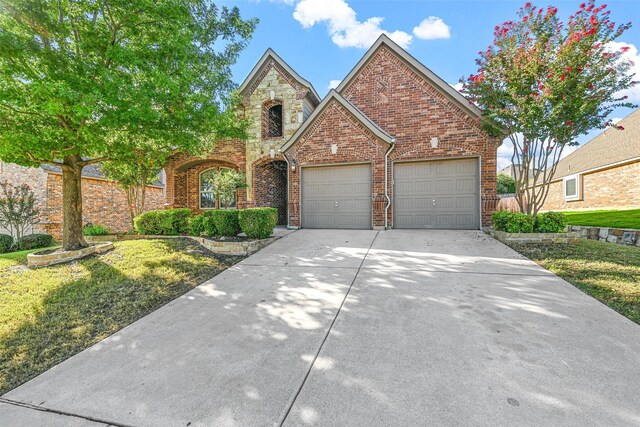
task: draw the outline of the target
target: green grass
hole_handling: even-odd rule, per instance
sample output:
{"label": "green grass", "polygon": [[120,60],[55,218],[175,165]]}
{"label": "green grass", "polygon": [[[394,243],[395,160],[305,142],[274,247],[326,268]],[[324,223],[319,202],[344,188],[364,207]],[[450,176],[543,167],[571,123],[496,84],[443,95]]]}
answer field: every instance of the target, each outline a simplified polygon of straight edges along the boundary
{"label": "green grass", "polygon": [[57,248],[57,246],[53,246],[51,247],[41,248],[21,251],[5,253],[0,255],[0,271],[5,263],[8,266],[13,264],[16,262],[21,263],[25,263],[27,258],[27,254],[43,250]]}
{"label": "green grass", "polygon": [[592,240],[582,239],[575,243],[567,244],[516,244],[510,245],[517,251],[553,272],[578,288],[635,322],[640,324],[640,248],[608,243]]}
{"label": "green grass", "polygon": [[577,225],[616,228],[621,228],[640,229],[640,209],[635,209],[631,210],[609,210],[589,211],[567,212],[562,212],[568,217],[568,224]]}
{"label": "green grass", "polygon": [[88,258],[77,262],[39,269],[27,269],[24,265],[28,251],[0,255],[0,395],[6,392],[106,337],[179,296],[237,262],[240,258],[211,254],[192,241],[186,239],[125,240],[115,244],[115,249],[105,254]]}

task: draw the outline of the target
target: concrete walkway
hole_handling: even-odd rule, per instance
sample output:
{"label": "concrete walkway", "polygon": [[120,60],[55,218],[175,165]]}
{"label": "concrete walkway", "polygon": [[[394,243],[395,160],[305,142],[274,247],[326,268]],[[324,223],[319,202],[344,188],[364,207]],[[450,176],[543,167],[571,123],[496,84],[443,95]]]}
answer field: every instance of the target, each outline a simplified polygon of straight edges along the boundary
{"label": "concrete walkway", "polygon": [[425,231],[346,231],[302,230],[287,236],[173,302],[0,398],[0,425],[100,426],[105,424],[147,426],[464,425],[640,425],[640,327],[481,232]]}

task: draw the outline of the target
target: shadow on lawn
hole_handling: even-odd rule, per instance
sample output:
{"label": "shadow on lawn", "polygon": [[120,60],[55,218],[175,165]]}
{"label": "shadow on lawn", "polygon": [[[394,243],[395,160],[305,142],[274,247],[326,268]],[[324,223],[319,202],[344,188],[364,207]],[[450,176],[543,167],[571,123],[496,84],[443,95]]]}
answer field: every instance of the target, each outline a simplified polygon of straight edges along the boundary
{"label": "shadow on lawn", "polygon": [[[117,249],[110,253],[111,257],[97,256],[80,261],[80,265],[88,274],[57,287],[44,297],[39,308],[35,309],[35,319],[21,325],[8,336],[0,338],[0,395],[5,393],[153,311],[227,268],[239,260],[214,257],[216,262],[202,262],[201,256],[208,255],[188,242],[160,240],[154,243],[166,245],[170,259],[142,263],[142,274],[132,274],[126,265],[117,265],[124,258]],[[172,256],[171,251],[183,251],[176,257]]]}

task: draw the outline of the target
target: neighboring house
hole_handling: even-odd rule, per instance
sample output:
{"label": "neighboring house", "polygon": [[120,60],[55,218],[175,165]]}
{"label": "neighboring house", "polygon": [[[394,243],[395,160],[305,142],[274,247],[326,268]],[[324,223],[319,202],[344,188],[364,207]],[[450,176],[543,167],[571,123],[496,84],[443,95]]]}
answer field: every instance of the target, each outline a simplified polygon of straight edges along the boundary
{"label": "neighboring house", "polygon": [[[517,163],[514,167],[514,165],[510,165],[498,171],[498,174],[503,174],[507,175],[516,180],[517,180],[520,175],[522,169],[522,165]],[[533,177],[533,174],[539,169],[531,168],[529,170],[529,176]]]}
{"label": "neighboring house", "polygon": [[623,208],[640,208],[640,110],[637,110],[618,123],[624,130],[609,128],[560,161],[550,185],[549,194],[542,208],[544,210],[618,209]]}
{"label": "neighboring house", "polygon": [[[188,207],[197,212],[210,209],[256,206],[273,206],[279,209],[281,223],[294,227],[317,228],[443,228],[476,229],[488,224],[496,203],[496,150],[500,140],[488,137],[481,129],[478,118],[482,113],[459,93],[383,34],[336,89],[331,91],[321,102],[313,87],[269,48],[240,87],[245,115],[251,122],[248,141],[219,141],[216,149],[204,159],[176,153],[165,168],[167,175],[167,202],[170,207]],[[232,168],[246,173],[248,187],[238,190],[236,203],[226,207],[211,198],[214,190],[203,184],[202,175],[215,168]]]}
{"label": "neighboring house", "polygon": [[[62,176],[60,168],[56,166],[46,165],[36,168],[23,167],[15,164],[0,162],[0,182],[7,181],[14,185],[28,184],[35,194],[40,212],[40,218],[34,226],[32,231],[52,234],[57,240],[62,238]],[[126,232],[131,228],[129,212],[125,192],[112,181],[106,179],[99,166],[95,165],[84,166],[82,177],[83,222],[107,226],[113,232]],[[146,209],[162,209],[164,204],[164,185],[160,180],[146,188]]]}

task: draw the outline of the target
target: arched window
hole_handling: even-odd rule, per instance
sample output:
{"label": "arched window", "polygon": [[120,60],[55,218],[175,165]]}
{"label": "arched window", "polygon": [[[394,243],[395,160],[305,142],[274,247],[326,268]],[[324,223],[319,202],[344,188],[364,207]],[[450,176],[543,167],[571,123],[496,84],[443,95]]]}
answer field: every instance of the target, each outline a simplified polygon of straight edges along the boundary
{"label": "arched window", "polygon": [[282,105],[274,105],[268,109],[267,114],[267,124],[266,135],[270,138],[283,136],[283,118]]}
{"label": "arched window", "polygon": [[229,168],[221,167],[206,170],[200,174],[200,188],[199,193],[200,209],[235,209],[237,206],[236,193],[237,187],[244,182],[244,175],[235,170]]}

